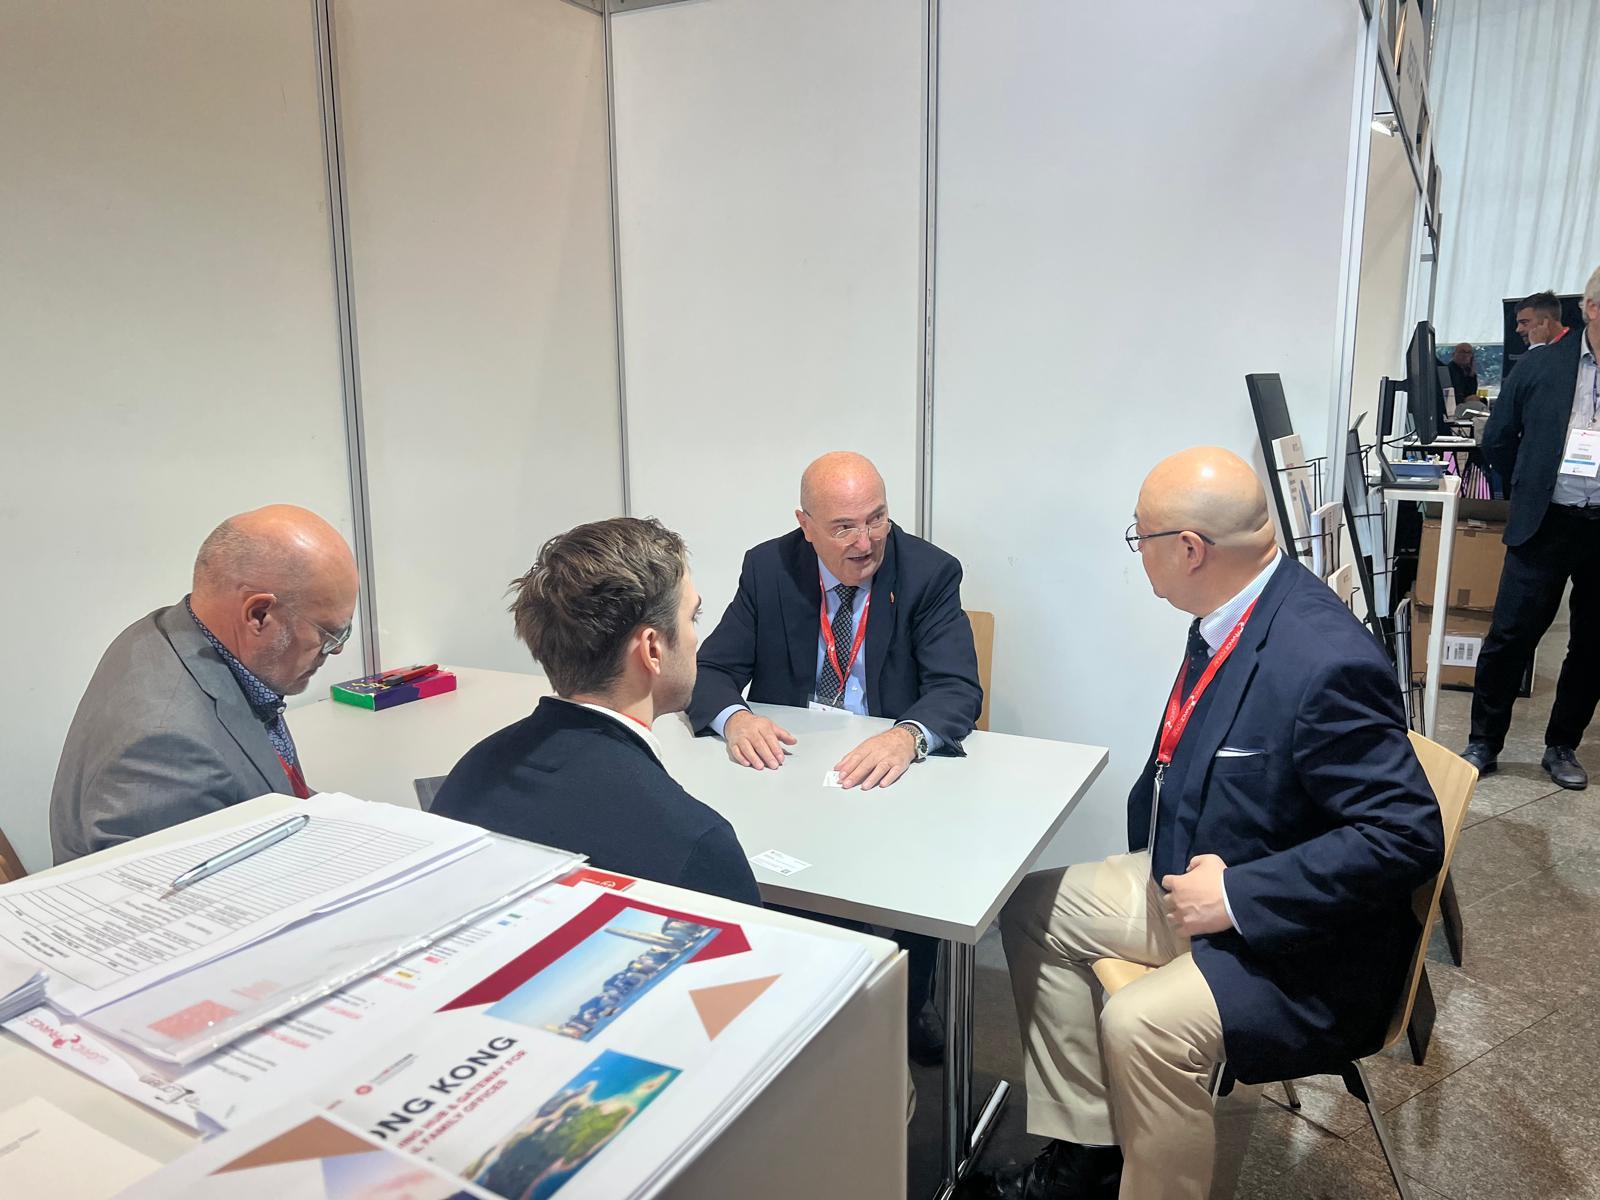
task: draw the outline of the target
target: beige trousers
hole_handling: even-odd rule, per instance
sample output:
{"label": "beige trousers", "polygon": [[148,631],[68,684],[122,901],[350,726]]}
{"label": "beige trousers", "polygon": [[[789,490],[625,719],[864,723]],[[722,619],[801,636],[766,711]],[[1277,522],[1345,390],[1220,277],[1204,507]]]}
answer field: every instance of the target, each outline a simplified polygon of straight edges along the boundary
{"label": "beige trousers", "polygon": [[[1187,938],[1168,929],[1160,907],[1160,889],[1151,878],[1147,852],[1027,875],[1003,911],[1000,922],[1023,1041],[1029,1133],[1090,1145],[1119,1144],[1125,1155],[1120,1200],[1207,1196],[1217,1155],[1217,1131],[1208,1087],[1213,1066],[1223,1055],[1221,1020],[1214,999],[1189,950]],[[1090,964],[1106,956],[1159,967],[1105,1001]]]}

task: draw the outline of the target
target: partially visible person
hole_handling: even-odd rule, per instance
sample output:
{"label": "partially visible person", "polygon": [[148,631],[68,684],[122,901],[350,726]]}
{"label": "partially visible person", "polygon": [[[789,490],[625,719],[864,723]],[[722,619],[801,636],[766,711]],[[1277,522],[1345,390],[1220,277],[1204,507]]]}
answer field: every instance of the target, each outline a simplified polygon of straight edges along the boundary
{"label": "partially visible person", "polygon": [[1492,467],[1511,482],[1505,540],[1507,551],[1489,631],[1481,648],[1475,674],[1470,739],[1462,755],[1485,775],[1495,771],[1510,727],[1519,684],[1536,647],[1552,623],[1570,581],[1571,633],[1544,736],[1543,768],[1562,788],[1585,789],[1589,776],[1575,754],[1600,700],[1600,483],[1595,464],[1600,455],[1600,374],[1596,368],[1596,342],[1600,324],[1600,272],[1598,268],[1588,280],[1581,305],[1587,326],[1581,335],[1558,338],[1541,354],[1528,354],[1510,374],[1492,411],[1481,446]]}
{"label": "partially visible person", "polygon": [[1528,297],[1515,311],[1516,332],[1524,339],[1529,350],[1557,342],[1569,332],[1561,320],[1561,303],[1553,292],[1547,290]]}
{"label": "partially visible person", "polygon": [[1477,395],[1478,383],[1474,349],[1470,343],[1463,342],[1456,345],[1448,365],[1449,373],[1457,404]]}
{"label": "partially visible person", "polygon": [[[1399,687],[1382,649],[1323,581],[1278,551],[1263,489],[1249,465],[1226,450],[1204,446],[1164,459],[1145,479],[1127,537],[1156,596],[1193,617],[1163,719],[1127,804],[1128,854],[1025,876],[999,919],[1023,1041],[1028,1132],[1052,1139],[1034,1162],[970,1179],[961,1195],[995,1200],[1198,1200],[1210,1194],[1218,1137],[1207,1079],[1221,1058],[1244,1084],[1299,1077],[1378,1050],[1401,992],[1420,931],[1410,898],[1442,865],[1443,835],[1438,806],[1408,740]],[[1123,959],[1155,968],[1107,999],[1091,970],[1098,958]]]}
{"label": "partially visible person", "polygon": [[464,756],[441,786],[431,811],[514,837],[586,854],[594,866],[752,904],[761,903],[751,868],[729,822],[678,786],[665,767],[651,727],[657,717],[684,710],[695,687],[699,604],[682,539],[653,519],[615,518],[577,527],[546,542],[528,573],[512,583],[514,626],[558,694],[540,700],[532,715],[487,737]]}
{"label": "partially visible person", "polygon": [[328,522],[301,507],[273,505],[227,519],[203,542],[196,559],[191,591],[181,603],[145,615],[116,638],[101,659],[68,730],[52,792],[49,825],[57,864],[269,792],[311,796],[284,714],[286,696],[302,693],[328,657],[340,653],[349,637],[358,588],[357,568],[347,543]]}

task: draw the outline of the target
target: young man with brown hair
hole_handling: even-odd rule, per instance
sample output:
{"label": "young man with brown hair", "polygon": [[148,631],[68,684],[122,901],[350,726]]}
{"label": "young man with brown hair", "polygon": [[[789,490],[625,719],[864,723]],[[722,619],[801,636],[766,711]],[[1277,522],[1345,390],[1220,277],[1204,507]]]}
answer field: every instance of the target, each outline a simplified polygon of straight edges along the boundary
{"label": "young man with brown hair", "polygon": [[753,904],[761,903],[748,861],[728,821],[684,791],[668,774],[650,727],[657,716],[684,710],[694,690],[698,641],[694,626],[700,607],[682,539],[653,519],[616,518],[579,526],[546,542],[531,570],[511,585],[518,591],[511,607],[517,633],[543,667],[557,695],[542,699],[532,715],[490,736],[464,755],[441,788],[432,811],[507,835],[587,854],[595,866]]}

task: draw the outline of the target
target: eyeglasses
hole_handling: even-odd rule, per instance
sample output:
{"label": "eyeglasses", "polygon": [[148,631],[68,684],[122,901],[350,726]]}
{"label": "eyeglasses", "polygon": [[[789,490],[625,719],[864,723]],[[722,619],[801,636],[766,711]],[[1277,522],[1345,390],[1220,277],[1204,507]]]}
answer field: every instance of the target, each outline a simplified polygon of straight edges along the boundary
{"label": "eyeglasses", "polygon": [[352,636],[354,624],[353,618],[341,631],[331,632],[290,605],[284,604],[284,608],[298,616],[321,635],[320,653],[324,656],[330,656],[340,652]]}
{"label": "eyeglasses", "polygon": [[[864,533],[870,536],[875,536],[886,530],[890,524],[890,519],[885,515],[880,515],[867,521],[864,525],[841,528],[827,531],[827,536],[837,542],[848,542],[857,540]],[[814,516],[808,512],[807,516],[814,520]]]}
{"label": "eyeglasses", "polygon": [[1207,545],[1213,546],[1217,543],[1210,537],[1202,532],[1191,530],[1171,530],[1141,535],[1136,532],[1137,520],[1128,526],[1124,538],[1131,552],[1137,553],[1139,549],[1139,543],[1145,540],[1174,536],[1187,532],[1195,534]]}

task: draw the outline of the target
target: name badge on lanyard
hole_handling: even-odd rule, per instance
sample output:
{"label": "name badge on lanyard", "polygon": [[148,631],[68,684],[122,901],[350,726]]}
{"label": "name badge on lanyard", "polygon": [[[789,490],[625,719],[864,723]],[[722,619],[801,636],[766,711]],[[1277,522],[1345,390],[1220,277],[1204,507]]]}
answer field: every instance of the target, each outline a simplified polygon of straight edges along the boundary
{"label": "name badge on lanyard", "polygon": [[1148,837],[1148,849],[1152,857],[1152,870],[1162,784],[1166,767],[1171,764],[1173,756],[1199,700],[1239,641],[1256,604],[1253,600],[1206,666],[1186,700],[1181,696],[1188,663],[1180,668],[1167,704],[1158,742]]}
{"label": "name badge on lanyard", "polygon": [[1569,433],[1561,468],[1561,474],[1594,479],[1600,471],[1600,430],[1582,429],[1573,429]]}
{"label": "name badge on lanyard", "polygon": [[807,708],[813,711],[834,712],[846,712],[844,697],[847,690],[850,673],[863,645],[870,613],[871,593],[869,589],[847,659],[841,668],[835,636],[827,616],[827,594],[819,571],[819,586],[822,590],[822,598],[819,608],[819,622],[826,660],[833,668],[839,681],[839,694],[834,700],[826,700],[814,692],[809,698]]}

